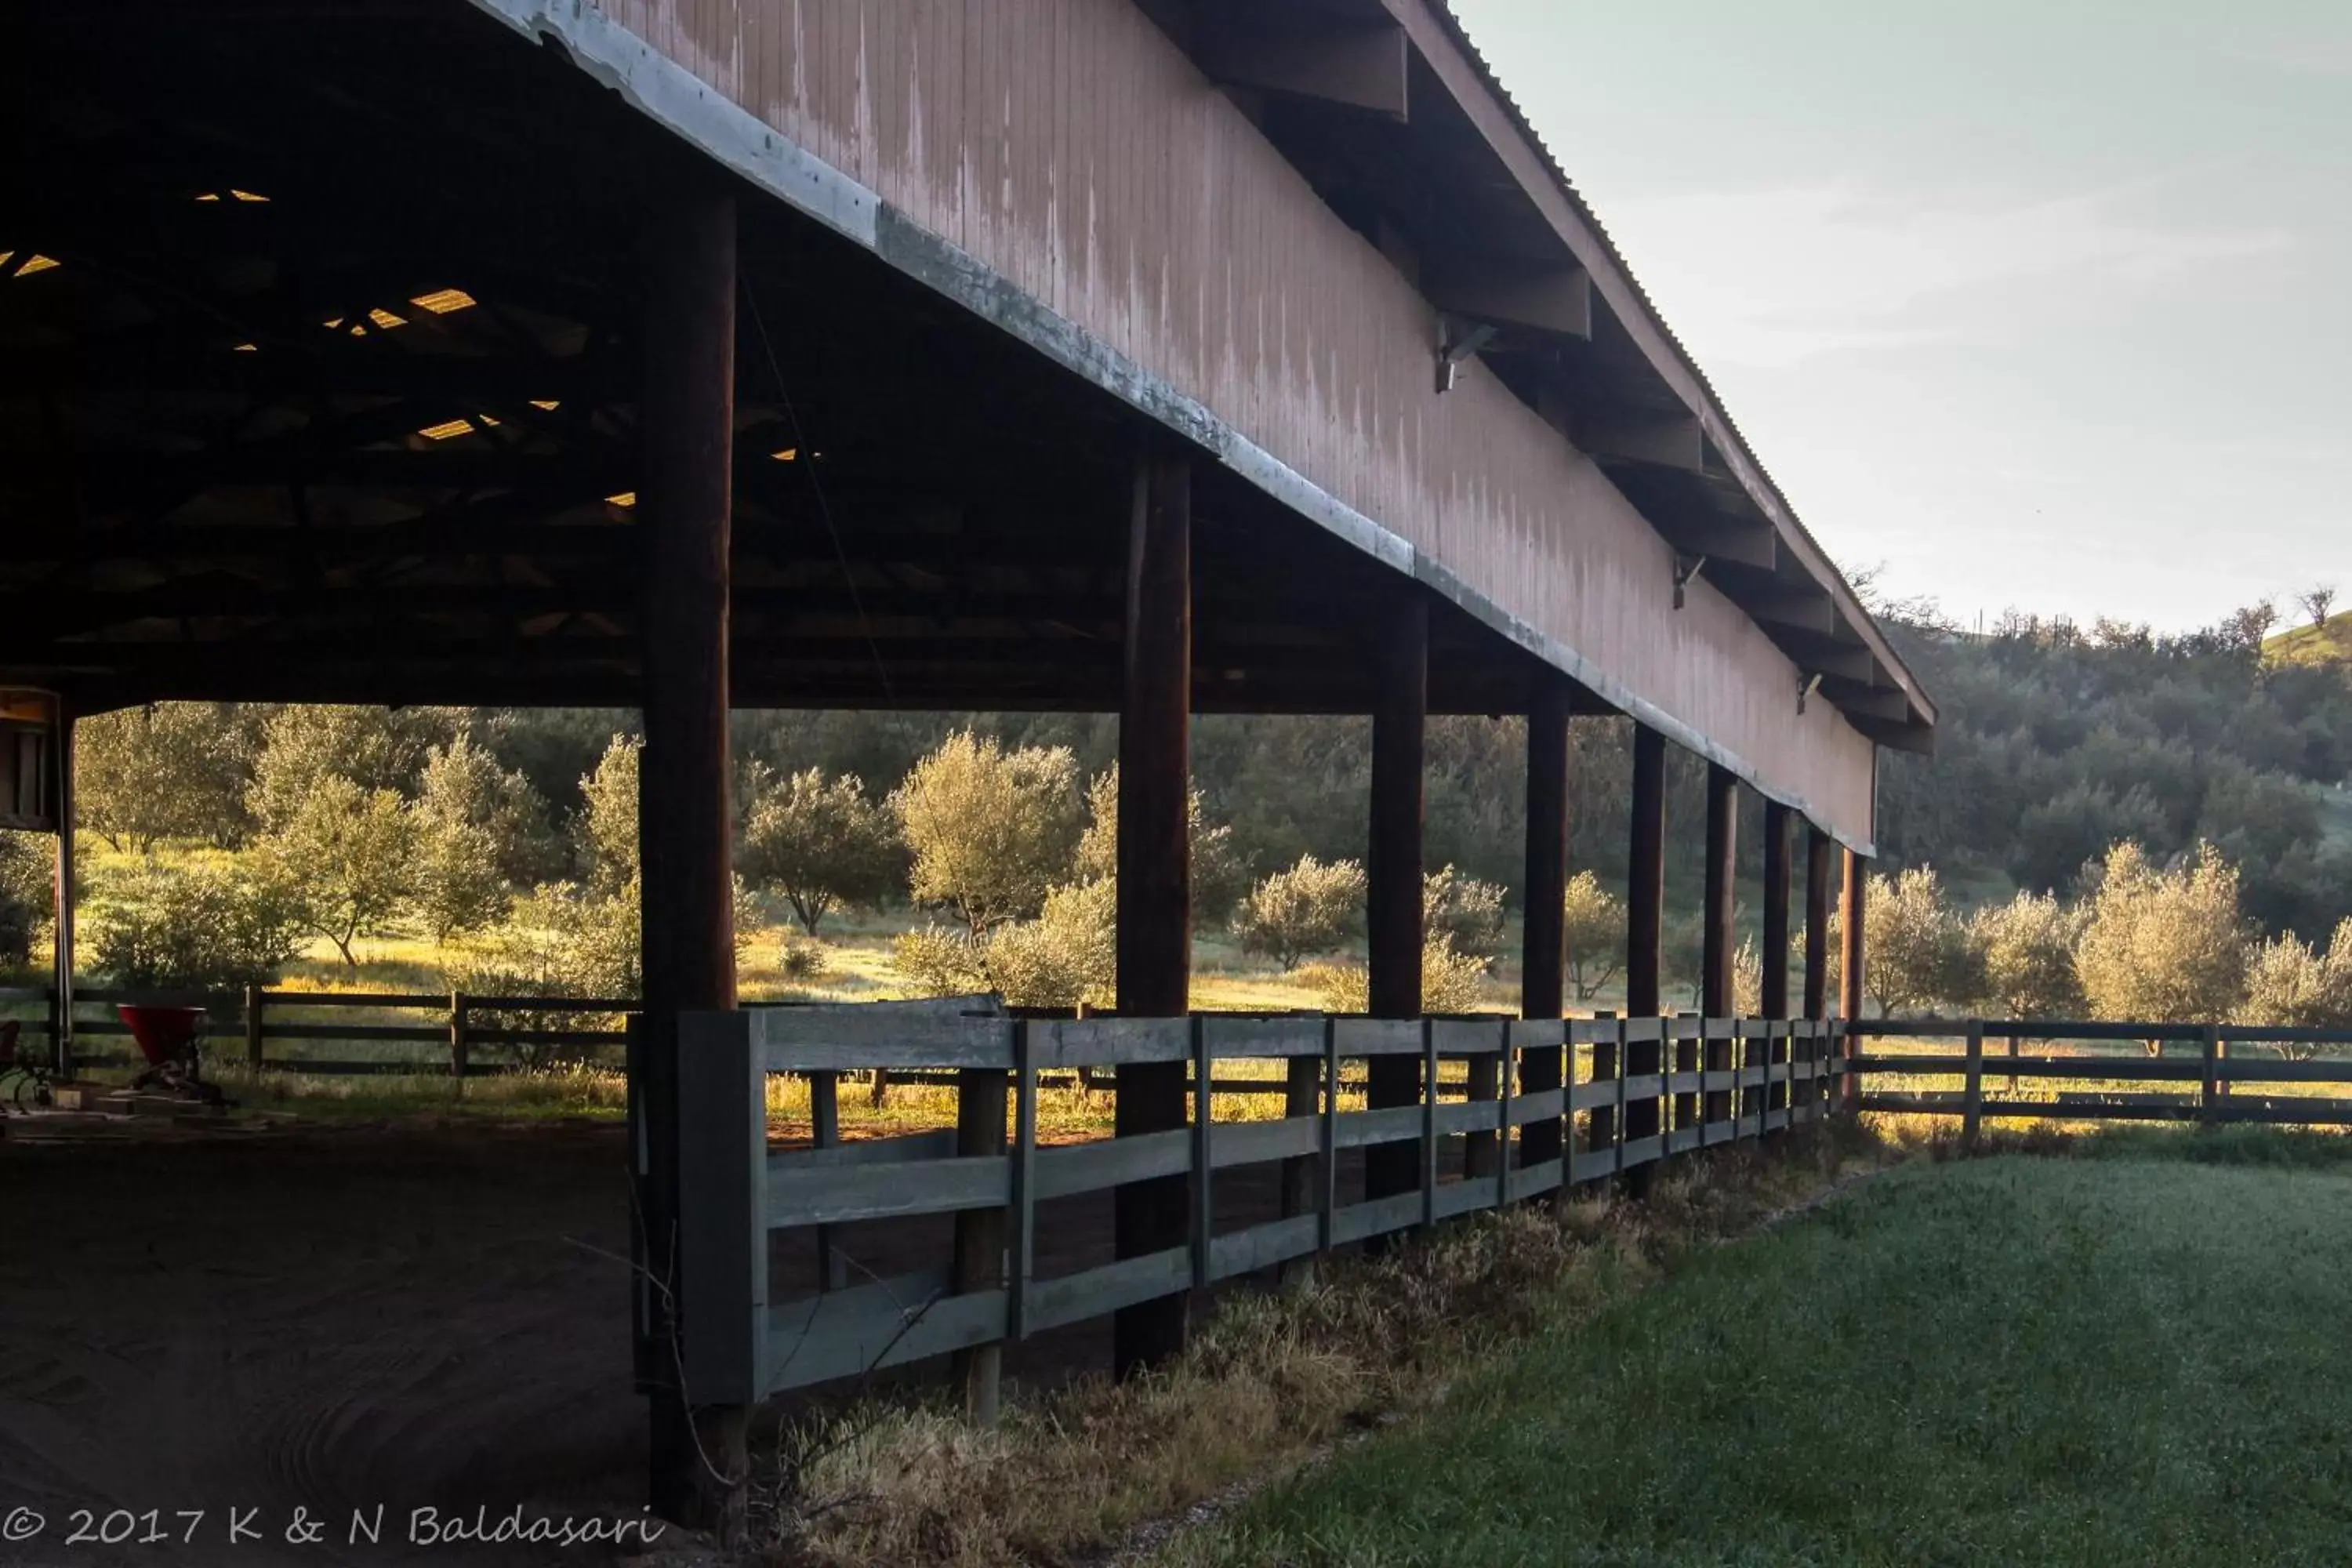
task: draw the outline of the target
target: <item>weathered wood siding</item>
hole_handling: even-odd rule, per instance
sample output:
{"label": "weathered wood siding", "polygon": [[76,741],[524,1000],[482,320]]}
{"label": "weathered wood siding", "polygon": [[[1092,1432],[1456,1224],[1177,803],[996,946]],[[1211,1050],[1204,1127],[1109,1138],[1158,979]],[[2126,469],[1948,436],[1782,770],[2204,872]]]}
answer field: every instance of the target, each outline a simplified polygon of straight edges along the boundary
{"label": "weathered wood siding", "polygon": [[1824,701],[1796,713],[1797,670],[1751,621],[1702,582],[1679,614],[1671,608],[1671,551],[1595,466],[1475,363],[1447,395],[1433,394],[1433,313],[1399,270],[1332,213],[1242,114],[1129,0],[604,0],[610,17],[778,132],[1190,397],[1331,496],[1402,538],[1513,616],[1567,646],[1633,693],[1735,755],[1749,780],[1853,843],[1872,837],[1872,745]]}

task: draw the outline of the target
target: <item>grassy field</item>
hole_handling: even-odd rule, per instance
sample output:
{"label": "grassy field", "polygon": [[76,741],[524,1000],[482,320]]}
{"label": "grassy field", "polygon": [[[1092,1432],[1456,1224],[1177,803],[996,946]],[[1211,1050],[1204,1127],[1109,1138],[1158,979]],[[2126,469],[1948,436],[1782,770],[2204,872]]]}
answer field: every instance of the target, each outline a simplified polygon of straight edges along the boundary
{"label": "grassy field", "polygon": [[1858,1186],[1804,1219],[1688,1258],[1667,1281],[1533,1342],[1457,1384],[1441,1411],[1269,1491],[1167,1554],[1181,1563],[2233,1563],[2340,1562],[2352,1521],[2352,1394],[2339,1380],[2352,1237],[2352,1140],[2311,1135],[2144,1133],[2093,1142],[2109,1158],[2006,1156],[1965,1163],[1915,1163]]}

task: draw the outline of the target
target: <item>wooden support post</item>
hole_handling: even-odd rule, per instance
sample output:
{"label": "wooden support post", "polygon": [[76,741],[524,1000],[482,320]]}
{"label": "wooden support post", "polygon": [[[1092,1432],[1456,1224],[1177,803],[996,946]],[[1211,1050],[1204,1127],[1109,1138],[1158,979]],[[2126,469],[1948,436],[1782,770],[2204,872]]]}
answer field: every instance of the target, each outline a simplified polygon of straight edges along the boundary
{"label": "wooden support post", "polygon": [[[1324,1062],[1318,1056],[1289,1058],[1286,1063],[1285,1117],[1290,1120],[1320,1115]],[[1284,1160],[1281,1169],[1281,1213],[1285,1218],[1317,1213],[1318,1205],[1318,1155],[1301,1155]],[[1277,1270],[1278,1284],[1288,1289],[1301,1289],[1312,1284],[1316,1261],[1310,1253],[1286,1260]],[[1336,1081],[1329,1091],[1336,1095]]]}
{"label": "wooden support post", "polygon": [[[1525,1019],[1549,1021],[1563,1018],[1566,1009],[1565,896],[1568,870],[1570,686],[1564,677],[1546,675],[1528,714],[1528,730],[1525,892],[1521,1009]],[[1521,1069],[1520,1094],[1559,1089],[1572,1075],[1573,1049],[1529,1049]],[[1561,1120],[1528,1123],[1521,1134],[1521,1164],[1527,1167],[1563,1156],[1563,1131],[1573,1120],[1565,1112]]]}
{"label": "wooden support post", "polygon": [[249,982],[245,988],[244,1018],[246,1032],[246,1057],[248,1072],[257,1077],[263,1071],[266,1056],[266,1041],[264,1029],[265,993],[260,984]]}
{"label": "wooden support post", "polygon": [[[1628,866],[1628,946],[1625,968],[1627,1016],[1633,1018],[1660,1017],[1665,821],[1664,736],[1638,723],[1633,739],[1631,838]],[[1658,1135],[1662,1130],[1663,1103],[1645,1100],[1627,1105],[1622,1137],[1629,1142]],[[1627,1043],[1622,1070],[1635,1077],[1657,1075],[1663,1065],[1663,1045],[1644,1039]],[[1647,1184],[1646,1165],[1635,1184]]]}
{"label": "wooden support post", "polygon": [[[1828,1016],[1827,979],[1834,843],[1826,833],[1807,824],[1802,1016],[1818,1025]],[[1809,1081],[1803,1096],[1813,1115],[1826,1103],[1828,1090],[1819,1076]],[[1809,1059],[1818,1068],[1825,1058],[1831,1044],[1818,1029],[1810,1044]]]}
{"label": "wooden support post", "polygon": [[450,999],[448,1027],[449,1031],[451,1074],[461,1089],[468,1069],[469,1051],[468,1025],[468,1008],[466,997],[453,990]]}
{"label": "wooden support post", "polygon": [[[809,1073],[812,1118],[812,1144],[816,1149],[836,1148],[840,1142],[838,1110],[839,1072],[823,1069]],[[841,1252],[834,1227],[822,1225],[814,1227],[819,1289],[824,1291],[844,1289],[847,1282],[846,1257]]]}
{"label": "wooden support post", "polygon": [[[1789,973],[1793,813],[1778,801],[1767,801],[1764,812],[1760,1014],[1766,1020],[1787,1020],[1790,1016]],[[1762,1101],[1765,1113],[1792,1109],[1792,1085],[1769,1088]],[[1784,1032],[1768,1047],[1765,1057],[1768,1065],[1788,1064],[1794,1058],[1791,1044]]]}
{"label": "wooden support post", "polygon": [[[1466,1098],[1470,1102],[1492,1104],[1497,1100],[1507,1053],[1474,1055],[1466,1062]],[[1464,1173],[1465,1179],[1492,1178],[1498,1165],[1499,1133],[1475,1130],[1465,1136]]]}
{"label": "wooden support post", "polygon": [[[1119,730],[1116,967],[1118,1008],[1127,1016],[1177,1016],[1188,1012],[1191,929],[1188,826],[1192,622],[1189,464],[1182,457],[1155,450],[1138,460],[1129,522],[1125,638],[1125,687]],[[1115,1252],[1122,1259],[1186,1245],[1189,1183],[1178,1174],[1122,1185],[1114,1194]],[[1114,1091],[1114,1135],[1129,1137],[1174,1131],[1186,1126],[1186,1066],[1176,1062],[1121,1065]],[[1113,1372],[1121,1377],[1176,1355],[1186,1342],[1188,1300],[1178,1294],[1120,1308],[1113,1320]]]}
{"label": "wooden support post", "polygon": [[2208,1125],[2217,1122],[2221,1092],[2220,1067],[2222,1047],[2218,1025],[2208,1024],[2205,1027],[2201,1046],[2202,1061],[2199,1110],[2200,1121]]}
{"label": "wooden support post", "polygon": [[1033,1052],[1030,1025],[1025,1021],[1015,1024],[1013,1083],[1015,1128],[1010,1185],[1012,1234],[1008,1248],[1007,1311],[1008,1339],[1020,1340],[1027,1335],[1027,1295],[1034,1279],[1036,1125],[1037,1077]]}
{"label": "wooden support post", "polygon": [[[1423,936],[1423,771],[1427,664],[1428,605],[1418,590],[1408,589],[1382,622],[1377,658],[1378,686],[1373,717],[1368,875],[1369,1012],[1377,1018],[1412,1018],[1422,1013],[1421,968]],[[1423,1152],[1412,1140],[1370,1146],[1365,1154],[1365,1196],[1377,1199],[1415,1190]],[[1423,1063],[1411,1056],[1383,1054],[1368,1061],[1368,1109],[1391,1109],[1417,1104]]]}
{"label": "wooden support post", "polygon": [[1983,1102],[1983,1026],[1981,1020],[1973,1020],[1969,1024],[1966,1040],[1966,1066],[1964,1082],[1962,1142],[1964,1149],[1974,1152],[1980,1140]]}
{"label": "wooden support post", "polygon": [[[640,636],[644,686],[640,816],[645,1037],[640,1050],[643,1247],[649,1267],[675,1296],[679,1289],[679,1015],[734,1008],[728,670],[736,280],[736,212],[730,194],[685,175],[646,220],[639,435]],[[745,1407],[723,1404],[691,1409],[674,1378],[657,1378],[651,1393],[652,1508],[664,1518],[731,1542],[740,1536],[747,1468]],[[658,1309],[649,1331],[666,1345],[680,1327]],[[656,1370],[676,1359],[655,1355]]]}
{"label": "wooden support post", "polygon": [[[1008,1074],[999,1068],[967,1068],[958,1073],[957,1155],[961,1158],[999,1157],[1006,1152]],[[1003,1208],[975,1208],[958,1212],[954,1219],[952,1290],[959,1295],[1003,1288],[1008,1217]],[[1001,1342],[990,1342],[955,1352],[953,1375],[969,1420],[981,1426],[993,1426],[998,1419],[1002,1351]]]}
{"label": "wooden support post", "polygon": [[[1738,779],[1730,770],[1711,763],[1707,771],[1704,910],[1702,1010],[1707,1019],[1727,1019],[1737,1011],[1735,978],[1736,947],[1736,843]],[[1708,1029],[1705,1046],[1706,1070],[1717,1073],[1734,1068],[1739,1053],[1733,1038]],[[1704,1121],[1711,1125],[1735,1121],[1738,1109],[1736,1092],[1719,1090],[1704,1097]]]}
{"label": "wooden support post", "polygon": [[[1864,1010],[1867,872],[1867,860],[1849,849],[1844,854],[1842,921],[1841,993],[1840,1016],[1850,1026],[1862,1018]],[[1848,1031],[1841,1042],[1849,1073],[1843,1080],[1842,1107],[1848,1111],[1858,1110],[1859,1084],[1851,1071],[1852,1059],[1859,1051],[1859,1036]]]}
{"label": "wooden support post", "polygon": [[[1609,1106],[1593,1108],[1588,1114],[1586,1148],[1593,1152],[1618,1147],[1624,1089],[1622,1030],[1622,1020],[1617,1030],[1617,1038],[1598,1040],[1593,1044],[1591,1082],[1615,1084],[1615,1102]],[[1595,1012],[1596,1021],[1613,1017],[1611,1012]],[[1572,1065],[1572,1047],[1569,1057]]]}
{"label": "wooden support post", "polygon": [[51,1053],[53,1076],[60,1081],[70,1079],[75,1070],[74,990],[76,934],[77,810],[74,773],[76,717],[62,697],[57,706],[55,804],[58,826],[53,877],[53,925],[54,936]]}

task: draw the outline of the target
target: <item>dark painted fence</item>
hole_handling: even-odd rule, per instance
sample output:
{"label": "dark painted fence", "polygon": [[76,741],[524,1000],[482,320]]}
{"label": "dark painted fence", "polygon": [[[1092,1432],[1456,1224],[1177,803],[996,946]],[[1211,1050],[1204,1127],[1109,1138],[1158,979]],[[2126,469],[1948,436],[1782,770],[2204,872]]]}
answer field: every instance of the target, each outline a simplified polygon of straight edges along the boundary
{"label": "dark painted fence", "polygon": [[[56,994],[50,987],[0,988],[0,1016],[16,1016],[22,1037],[48,1045],[46,1054],[61,1078],[81,1069],[123,1068],[140,1061],[134,1053],[115,1048],[131,1033],[116,1010],[121,1005],[194,1006],[206,1011],[204,1055],[212,1065],[238,1064],[251,1070],[329,1075],[412,1075],[488,1076],[518,1071],[550,1053],[577,1058],[599,1054],[617,1067],[626,1040],[623,1015],[637,1006],[635,1001],[435,994],[286,991],[255,987],[227,992],[174,992],[94,987],[73,991],[71,1035],[61,1037]],[[370,1046],[384,1054],[362,1058],[329,1055],[337,1046]],[[578,1026],[555,1026],[562,1019],[579,1020]],[[295,1044],[318,1049],[289,1054]],[[384,1021],[387,1015],[407,1015],[405,1021]]]}
{"label": "dark painted fence", "polygon": [[[691,1016],[682,1034],[683,1268],[686,1375],[695,1402],[732,1403],[955,1352],[965,1361],[971,1407],[992,1409],[996,1346],[1370,1238],[1623,1173],[1700,1149],[1761,1136],[1827,1115],[1842,1069],[1835,1024],[1717,1018],[1549,1021],[1202,1015],[1168,1018],[1038,1019],[948,1014],[919,1017],[853,1007]],[[766,1080],[774,1073],[806,1074],[824,1089],[840,1073],[953,1073],[961,1102],[958,1129],[772,1153],[765,1143]],[[1168,1177],[1185,1177],[1190,1235],[1185,1245],[1043,1279],[1035,1268],[1039,1204]],[[1152,1134],[1041,1146],[1036,1129],[1041,1075],[1148,1063],[1188,1065],[1189,1125]],[[814,1294],[775,1301],[769,1291],[770,1233],[840,1226],[952,1215],[955,1240],[930,1268],[845,1288],[829,1265]],[[1254,1079],[1288,1096],[1280,1120],[1215,1120],[1221,1063],[1284,1063],[1280,1076]],[[1252,1164],[1282,1169],[1281,1217],[1221,1229],[1216,1198],[1224,1173]],[[1399,1142],[1416,1145],[1412,1189],[1360,1196],[1341,1191],[1341,1154]],[[1342,1110],[1351,1067],[1398,1056],[1419,1058],[1413,1103]],[[1460,1162],[1439,1158],[1446,1140],[1461,1140]],[[1445,1063],[1480,1068],[1446,1082]],[[1654,1070],[1620,1071],[1630,1059],[1660,1064]]]}
{"label": "dark painted fence", "polygon": [[[1877,1019],[1857,1022],[1848,1031],[1860,1046],[1873,1040],[1946,1041],[1958,1048],[1937,1052],[1862,1049],[1853,1061],[1864,1110],[1958,1116],[1972,1140],[1986,1118],[2231,1122],[2352,1127],[2352,1060],[2321,1054],[2352,1049],[2352,1030],[2241,1025],[2068,1021]],[[1874,1080],[1923,1078],[1960,1079],[1958,1089],[1888,1090],[1873,1088]],[[2018,1091],[2025,1082],[2095,1082],[2107,1087],[2028,1096]],[[2341,1086],[2340,1095],[2273,1091],[2286,1085]],[[2061,1044],[2106,1046],[2105,1050],[2047,1049]],[[1987,1079],[2002,1079],[2002,1091],[1988,1094]]]}

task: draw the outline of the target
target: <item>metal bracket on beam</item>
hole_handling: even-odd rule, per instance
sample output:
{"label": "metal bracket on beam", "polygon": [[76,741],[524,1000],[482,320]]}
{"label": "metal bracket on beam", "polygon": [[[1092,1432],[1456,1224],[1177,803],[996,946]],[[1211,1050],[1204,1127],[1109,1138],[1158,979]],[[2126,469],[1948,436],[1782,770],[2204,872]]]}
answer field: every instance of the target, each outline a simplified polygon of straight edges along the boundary
{"label": "metal bracket on beam", "polygon": [[1801,673],[1796,708],[1799,716],[1806,712],[1809,699],[1820,687],[1823,678],[1820,671]]}
{"label": "metal bracket on beam", "polygon": [[1474,321],[1448,313],[1440,314],[1440,337],[1436,353],[1435,392],[1441,395],[1455,386],[1458,366],[1486,345],[1496,336],[1496,329],[1490,323]]}
{"label": "metal bracket on beam", "polygon": [[1675,554],[1674,574],[1673,606],[1676,611],[1685,608],[1687,586],[1706,566],[1709,558],[1705,553],[1686,553],[1677,550]]}

